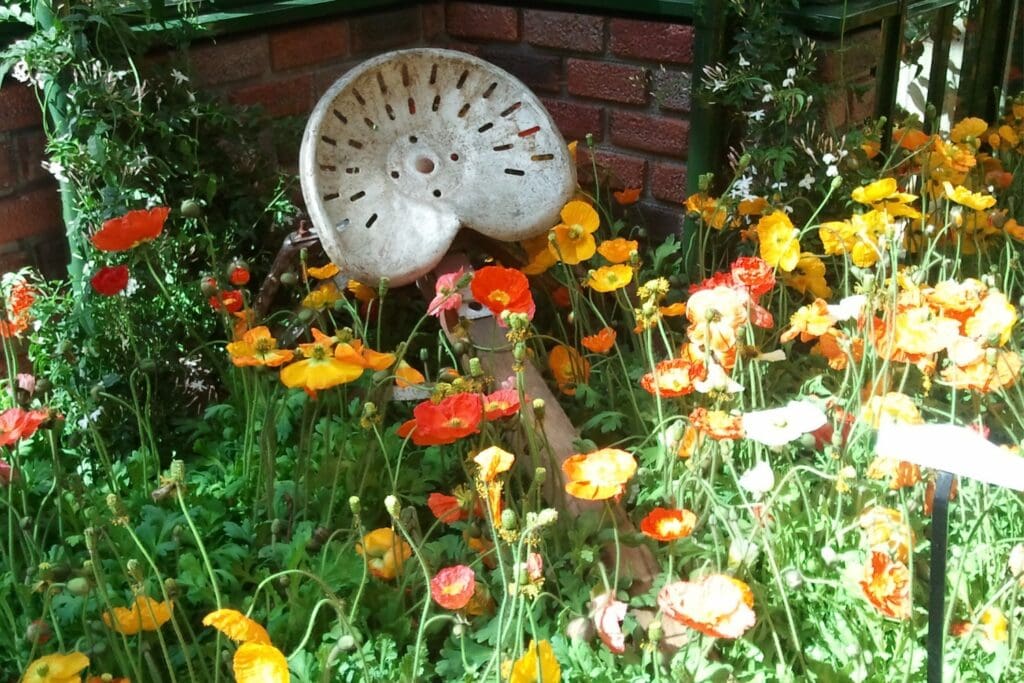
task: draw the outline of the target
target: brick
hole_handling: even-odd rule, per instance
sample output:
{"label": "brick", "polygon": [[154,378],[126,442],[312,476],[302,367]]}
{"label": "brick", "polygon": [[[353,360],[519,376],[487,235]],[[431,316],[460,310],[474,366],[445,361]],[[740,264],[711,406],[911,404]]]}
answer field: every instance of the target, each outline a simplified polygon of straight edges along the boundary
{"label": "brick", "polygon": [[873,74],[883,53],[882,32],[877,28],[868,28],[854,33],[847,34],[842,41],[827,41],[819,44],[819,78],[826,82],[838,82],[856,79]]}
{"label": "brick", "polygon": [[594,141],[599,142],[603,139],[603,111],[600,107],[546,98],[542,98],[542,103],[552,117],[563,136],[568,140],[583,140],[589,132],[593,137]]}
{"label": "brick", "polygon": [[[18,250],[14,251],[8,251],[0,254],[0,273],[6,273],[16,271],[25,266],[30,264],[30,256],[23,250]],[[4,367],[1,362],[0,367]]]}
{"label": "brick", "polygon": [[654,162],[651,169],[651,194],[656,198],[662,200],[681,203],[686,199],[687,167],[681,164],[675,164],[664,162]]}
{"label": "brick", "polygon": [[10,134],[0,134],[0,194],[7,194],[15,188],[18,183],[18,162],[16,158],[16,152],[14,140]]}
{"label": "brick", "polygon": [[671,234],[679,236],[683,235],[683,227],[684,213],[681,207],[675,206],[667,206],[661,203],[647,202],[641,202],[637,207],[643,219],[643,223],[647,228],[650,241],[656,243]]}
{"label": "brick", "polygon": [[358,61],[354,61],[319,69],[313,73],[313,92],[314,100],[318,99],[338,79],[359,63]]}
{"label": "brick", "polygon": [[0,131],[8,131],[31,127],[39,127],[41,123],[41,112],[39,104],[33,91],[30,87],[9,80],[0,90]]}
{"label": "brick", "polygon": [[514,75],[533,90],[556,93],[561,91],[562,83],[562,61],[560,57],[548,55],[540,55],[517,49],[486,46],[480,52],[479,56]]}
{"label": "brick", "polygon": [[567,63],[568,83],[569,94],[630,104],[646,104],[648,100],[647,85],[647,70],[640,67],[579,59],[569,59]]}
{"label": "brick", "polygon": [[[602,187],[609,186],[616,189],[643,187],[647,163],[646,159],[600,150],[595,150],[594,155],[599,177]],[[577,149],[577,172],[580,184],[593,184],[593,171],[589,150],[581,145]]]}
{"label": "brick", "polygon": [[578,13],[525,9],[523,17],[523,27],[525,40],[534,45],[586,53],[601,53],[604,49],[604,17]]}
{"label": "brick", "polygon": [[274,70],[280,70],[329,62],[345,56],[348,51],[348,23],[340,20],[323,23],[311,23],[270,33],[269,44],[271,65]]}
{"label": "brick", "polygon": [[0,200],[0,243],[12,242],[32,236],[48,233],[60,228],[61,222],[60,200],[55,186],[51,185],[24,192]]}
{"label": "brick", "polygon": [[470,2],[449,2],[446,6],[446,29],[450,36],[467,39],[507,42],[517,42],[520,38],[518,11],[514,8]]}
{"label": "brick", "polygon": [[423,38],[428,41],[432,41],[441,37],[445,29],[445,11],[444,4],[439,0],[424,1],[421,5],[421,22]]}
{"label": "brick", "polygon": [[670,63],[690,64],[693,60],[694,26],[669,22],[614,19],[610,23],[610,40],[611,50],[615,55],[628,58]]}
{"label": "brick", "polygon": [[849,93],[850,103],[850,118],[852,123],[860,123],[866,119],[874,116],[875,105],[876,101],[875,94],[875,83],[872,77],[866,77],[866,78],[852,85]]}
{"label": "brick", "polygon": [[692,105],[692,77],[689,72],[680,70],[670,70],[663,68],[653,70],[652,98],[661,110],[673,112],[690,112]]}
{"label": "brick", "polygon": [[262,75],[269,69],[268,42],[266,33],[248,37],[221,40],[214,44],[208,43],[191,49],[191,61],[194,79],[197,84],[215,85],[248,79]]}
{"label": "brick", "polygon": [[611,113],[610,134],[612,142],[621,147],[684,158],[688,151],[689,122],[681,119],[630,112],[615,111]]}
{"label": "brick", "polygon": [[51,178],[50,174],[42,167],[42,162],[47,160],[46,149],[46,137],[42,130],[23,132],[17,136],[17,141],[19,165],[18,169],[22,183],[30,183],[43,178]]}
{"label": "brick", "polygon": [[307,114],[312,108],[312,76],[308,73],[291,79],[249,86],[236,90],[230,94],[229,99],[234,104],[250,106],[261,106],[270,117],[294,116]]}
{"label": "brick", "polygon": [[371,52],[377,52],[404,47],[409,47],[417,43],[421,35],[420,14],[418,6],[364,15],[350,20],[350,34],[352,50],[356,55]]}

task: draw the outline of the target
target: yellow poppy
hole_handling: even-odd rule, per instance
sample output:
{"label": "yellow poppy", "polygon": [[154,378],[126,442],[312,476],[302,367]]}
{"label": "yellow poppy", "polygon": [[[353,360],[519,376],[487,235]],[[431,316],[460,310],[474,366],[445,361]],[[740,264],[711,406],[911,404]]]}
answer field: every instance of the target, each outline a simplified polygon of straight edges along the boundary
{"label": "yellow poppy", "polygon": [[551,231],[554,235],[554,243],[552,247],[556,256],[566,264],[575,265],[592,257],[596,251],[596,243],[592,235],[599,227],[600,219],[595,209],[584,201],[574,200],[567,203],[560,213],[562,221]]}
{"label": "yellow poppy", "polygon": [[286,657],[277,648],[268,643],[246,642],[236,650],[233,660],[233,671],[237,683],[288,683],[290,679]]}
{"label": "yellow poppy", "polygon": [[263,626],[236,610],[224,608],[212,612],[205,617],[202,622],[204,626],[212,626],[235,642],[253,642],[269,644],[271,639]]}
{"label": "yellow poppy", "polygon": [[800,245],[798,239],[798,232],[791,222],[787,214],[782,211],[777,211],[762,217],[758,223],[756,228],[760,244],[760,257],[771,266],[776,267],[784,272],[790,272],[795,268],[799,260],[800,252]]}
{"label": "yellow poppy", "polygon": [[631,267],[626,265],[613,265],[609,266],[604,266],[596,270],[590,272],[588,279],[588,286],[596,291],[605,293],[617,290],[626,286],[632,281],[633,271]]}
{"label": "yellow poppy", "polygon": [[278,349],[276,339],[272,337],[267,326],[259,326],[246,331],[242,336],[241,340],[227,344],[226,348],[233,364],[238,367],[257,366],[277,367],[292,360],[294,353],[289,350]]}
{"label": "yellow poppy", "polygon": [[536,237],[525,240],[521,243],[527,255],[528,263],[520,270],[527,275],[537,275],[546,271],[557,262],[557,256],[551,248],[547,232]]}
{"label": "yellow poppy", "polygon": [[783,274],[782,279],[786,285],[804,294],[809,293],[813,296],[824,299],[830,298],[832,291],[825,279],[826,267],[819,257],[805,251],[800,256],[796,265],[792,272]]}
{"label": "yellow poppy", "polygon": [[625,489],[626,483],[636,474],[637,464],[632,454],[622,450],[613,448],[605,448],[586,454],[575,454],[563,461],[562,468],[566,478],[565,491],[574,497],[586,500],[604,500],[620,495]]}
{"label": "yellow poppy", "polygon": [[532,641],[524,654],[514,662],[508,679],[510,683],[559,683],[561,679],[561,669],[549,641],[543,640],[539,642]]}
{"label": "yellow poppy", "polygon": [[365,365],[338,360],[332,354],[335,338],[325,335],[317,329],[313,327],[314,342],[298,345],[304,359],[290,364],[283,368],[280,375],[282,383],[291,388],[302,388],[308,391],[316,391],[326,389],[358,379],[365,369]]}
{"label": "yellow poppy", "polygon": [[30,663],[21,679],[22,683],[80,683],[82,671],[89,666],[90,659],[84,654],[77,652],[66,654],[57,653],[43,656]]}
{"label": "yellow poppy", "polygon": [[354,295],[356,299],[363,303],[368,303],[378,297],[378,290],[352,279],[347,281],[346,289]]}
{"label": "yellow poppy", "polygon": [[304,297],[301,303],[304,307],[315,310],[322,310],[329,307],[342,298],[342,295],[333,281],[327,281],[321,283],[318,287]]}
{"label": "yellow poppy", "polygon": [[158,602],[147,596],[137,596],[131,608],[115,607],[101,616],[107,626],[124,635],[135,635],[142,631],[156,631],[170,620],[173,607],[173,602]]}
{"label": "yellow poppy", "polygon": [[628,261],[632,252],[638,251],[639,246],[637,241],[633,240],[627,240],[623,238],[615,238],[615,239],[603,241],[597,248],[597,252],[612,264],[624,263]]}
{"label": "yellow poppy", "polygon": [[995,197],[981,193],[975,193],[960,185],[955,187],[948,181],[943,183],[944,190],[947,197],[956,203],[978,211],[984,211],[995,205],[997,201]]}
{"label": "yellow poppy", "polygon": [[967,142],[971,139],[975,139],[982,135],[988,128],[987,122],[982,119],[975,117],[970,117],[957,122],[952,128],[950,132],[950,140],[957,143]]}
{"label": "yellow poppy", "polygon": [[855,188],[851,194],[852,199],[857,202],[870,205],[890,197],[897,192],[898,188],[896,178],[884,178],[865,186]]}
{"label": "yellow poppy", "polygon": [[496,446],[492,446],[477,454],[473,459],[480,469],[479,474],[480,479],[486,482],[491,482],[500,474],[509,470],[514,462],[514,455]]}

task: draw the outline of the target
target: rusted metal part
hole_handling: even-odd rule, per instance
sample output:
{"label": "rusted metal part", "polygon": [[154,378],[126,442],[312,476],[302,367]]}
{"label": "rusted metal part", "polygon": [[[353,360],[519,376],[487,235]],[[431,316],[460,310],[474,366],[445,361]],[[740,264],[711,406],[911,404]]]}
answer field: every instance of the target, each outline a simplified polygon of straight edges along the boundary
{"label": "rusted metal part", "polygon": [[281,285],[281,276],[293,269],[302,249],[311,248],[319,244],[319,239],[315,231],[309,229],[305,220],[299,220],[297,229],[285,237],[268,273],[261,286],[253,305],[253,309],[257,319],[263,319],[268,312],[271,304]]}

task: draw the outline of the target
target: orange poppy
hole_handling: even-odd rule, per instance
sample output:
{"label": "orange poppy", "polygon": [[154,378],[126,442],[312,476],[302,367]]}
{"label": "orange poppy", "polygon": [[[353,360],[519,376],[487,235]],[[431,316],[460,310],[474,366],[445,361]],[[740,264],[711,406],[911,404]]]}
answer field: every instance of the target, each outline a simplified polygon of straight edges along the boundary
{"label": "orange poppy", "polygon": [[430,585],[431,595],[434,601],[443,608],[451,610],[459,610],[465,607],[474,595],[476,585],[475,574],[471,568],[465,565],[458,565],[441,569],[431,580]]}
{"label": "orange poppy", "polygon": [[139,595],[135,600],[131,608],[114,607],[109,611],[103,613],[102,620],[107,626],[124,635],[135,635],[142,631],[154,631],[158,630],[171,619],[171,614],[173,607],[173,602],[159,602],[148,597]]}
{"label": "orange poppy", "polygon": [[467,519],[468,515],[466,509],[458,497],[438,492],[434,492],[429,495],[427,500],[427,504],[431,511],[438,520],[446,524],[450,524]]}
{"label": "orange poppy", "polygon": [[650,393],[665,398],[681,397],[691,393],[695,390],[695,382],[704,379],[706,375],[706,370],[703,364],[683,358],[663,360],[655,365],[653,372],[645,374],[641,379],[641,386]]}
{"label": "orange poppy", "polygon": [[902,129],[898,128],[893,131],[892,138],[902,148],[909,151],[915,151],[931,141],[931,137],[921,130],[912,128]]}
{"label": "orange poppy", "polygon": [[593,335],[585,336],[581,339],[581,344],[587,349],[595,353],[603,354],[608,353],[613,346],[617,336],[615,330],[609,327],[604,327],[597,333]]}
{"label": "orange poppy", "polygon": [[331,261],[323,266],[317,267],[310,266],[306,268],[306,275],[318,280],[325,280],[330,279],[339,274],[340,270],[338,266]]}
{"label": "orange poppy", "polygon": [[449,396],[436,404],[429,400],[419,404],[414,410],[415,429],[412,433],[413,442],[418,446],[450,444],[479,431],[479,425],[483,418],[483,404],[479,395],[465,392]]}
{"label": "orange poppy", "polygon": [[361,340],[353,340],[346,343],[338,343],[334,350],[334,358],[344,363],[358,366],[376,371],[386,370],[395,362],[395,355],[391,353],[381,353],[364,346]]}
{"label": "orange poppy", "polygon": [[942,378],[945,383],[958,388],[986,393],[1013,385],[1020,376],[1022,365],[1021,355],[1013,351],[1002,349],[991,349],[975,361],[965,365],[954,364],[947,367],[942,371]]}
{"label": "orange poppy", "polygon": [[259,326],[246,331],[243,335],[241,340],[228,344],[226,348],[233,364],[237,367],[262,366],[277,367],[292,360],[294,355],[293,351],[289,350],[278,349],[276,339],[271,336],[269,329],[265,326]]}
{"label": "orange poppy", "polygon": [[521,244],[527,255],[527,263],[522,269],[523,273],[529,275],[537,275],[546,271],[557,262],[557,256],[551,248],[547,232],[536,237],[524,240]]}
{"label": "orange poppy", "polygon": [[641,192],[641,188],[627,188],[620,191],[614,191],[613,195],[617,203],[621,206],[627,206],[636,203],[639,199]]}
{"label": "orange poppy", "polygon": [[905,522],[902,514],[899,510],[878,506],[874,506],[865,509],[858,518],[858,523],[864,534],[864,539],[867,546],[871,551],[890,554],[902,561],[906,561],[914,544],[913,532],[909,525]]}
{"label": "orange poppy", "polygon": [[389,527],[374,529],[364,536],[361,543],[356,544],[356,552],[365,557],[369,571],[374,576],[383,580],[392,580],[401,572],[402,566],[412,555],[412,548]]}
{"label": "orange poppy", "polygon": [[565,486],[566,492],[575,497],[585,500],[603,500],[620,495],[625,489],[625,485],[636,472],[637,464],[631,453],[610,447],[587,454],[578,454],[570,456],[561,465],[567,479]]}
{"label": "orange poppy", "polygon": [[632,253],[638,251],[639,245],[637,241],[620,238],[603,241],[597,248],[597,252],[608,261],[613,264],[618,264],[627,262],[630,258]]}
{"label": "orange poppy", "polygon": [[743,582],[723,574],[712,574],[693,581],[680,581],[668,584],[660,591],[657,599],[659,607],[665,615],[708,636],[716,638],[738,638],[756,623],[756,616],[753,610],[753,595],[748,585]]}
{"label": "orange poppy", "polygon": [[409,365],[406,361],[402,360],[399,364],[395,371],[395,375],[396,385],[401,388],[406,388],[417,385],[423,384],[426,380],[423,374],[416,369]]}
{"label": "orange poppy", "polygon": [[11,288],[7,295],[7,310],[8,320],[0,320],[0,337],[7,338],[19,335],[27,329],[30,317],[29,310],[35,300],[35,291],[33,287],[23,280],[19,280]]}
{"label": "orange poppy", "polygon": [[835,370],[840,371],[846,368],[851,357],[855,362],[859,362],[863,355],[864,341],[862,337],[849,338],[843,331],[832,328],[819,338],[817,343],[811,349],[811,353],[825,357],[830,367]]}
{"label": "orange poppy", "polygon": [[236,683],[289,683],[290,676],[286,659],[282,652],[272,645],[267,643],[249,642],[243,644],[236,650],[232,663]]}
{"label": "orange poppy", "polygon": [[879,612],[888,617],[902,620],[909,619],[911,615],[910,577],[909,570],[902,562],[894,561],[885,553],[873,551],[869,565],[865,566],[864,576],[859,583],[866,598]]}
{"label": "orange poppy", "polygon": [[752,298],[756,300],[773,289],[776,284],[776,280],[773,267],[763,259],[758,257],[739,257],[731,264],[729,274],[733,282],[744,287],[750,294]]}
{"label": "orange poppy", "polygon": [[485,396],[483,400],[484,404],[485,420],[492,421],[515,415],[519,412],[520,404],[518,390],[512,389],[500,389]]}
{"label": "orange poppy", "polygon": [[496,317],[500,318],[503,312],[521,313],[532,319],[535,311],[535,306],[526,276],[519,270],[497,266],[487,266],[475,272],[470,284],[471,292],[477,301],[487,306]]}
{"label": "orange poppy", "polygon": [[202,622],[204,626],[212,626],[235,642],[255,642],[267,644],[271,643],[269,635],[263,626],[240,612],[229,608],[217,610],[206,615]]}
{"label": "orange poppy", "polygon": [[692,511],[684,509],[668,509],[656,506],[640,523],[640,529],[642,533],[656,540],[666,542],[689,536],[692,532],[697,521],[697,517]]}
{"label": "orange poppy", "polygon": [[691,411],[689,418],[690,424],[701,434],[715,440],[734,440],[743,438],[744,432],[741,415],[734,415],[723,410],[708,410],[702,407],[697,407]]}
{"label": "orange poppy", "polygon": [[790,327],[780,336],[780,341],[785,343],[799,336],[801,342],[808,342],[826,334],[837,321],[829,311],[827,302],[823,299],[817,298],[813,303],[801,307],[790,317]]}
{"label": "orange poppy", "polygon": [[866,475],[869,479],[879,480],[888,479],[890,489],[895,490],[913,486],[921,480],[921,471],[918,465],[895,458],[889,458],[878,456],[869,464]]}
{"label": "orange poppy", "polygon": [[664,317],[679,317],[685,315],[687,310],[687,306],[685,302],[677,302],[664,306],[659,306],[659,313]]}
{"label": "orange poppy", "polygon": [[[929,477],[925,490],[925,496],[923,508],[924,515],[927,517],[931,516],[934,504],[934,498],[936,490],[936,481],[934,477]],[[949,495],[949,500],[952,501],[956,499],[958,492],[958,478],[954,477],[952,483]]]}
{"label": "orange poppy", "polygon": [[364,304],[367,304],[377,298],[378,294],[378,290],[355,280],[349,279],[346,285],[346,289],[355,296],[357,300]]}
{"label": "orange poppy", "polygon": [[556,381],[559,391],[566,395],[575,395],[577,384],[584,384],[589,380],[590,370],[590,363],[573,348],[563,345],[558,345],[551,350],[548,360],[550,369]]}
{"label": "orange poppy", "polygon": [[126,251],[144,242],[151,241],[160,235],[170,211],[169,207],[155,207],[147,210],[133,210],[120,217],[111,219],[104,222],[100,230],[92,235],[91,240],[94,246],[101,251],[111,252]]}

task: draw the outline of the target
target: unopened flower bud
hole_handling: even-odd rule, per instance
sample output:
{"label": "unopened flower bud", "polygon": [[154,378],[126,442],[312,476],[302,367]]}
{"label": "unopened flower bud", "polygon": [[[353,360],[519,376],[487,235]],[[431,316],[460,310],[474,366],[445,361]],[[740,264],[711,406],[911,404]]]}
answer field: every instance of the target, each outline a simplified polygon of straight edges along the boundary
{"label": "unopened flower bud", "polygon": [[66,584],[66,589],[75,596],[83,597],[91,591],[91,585],[88,579],[81,577],[76,577],[69,580]]}
{"label": "unopened flower bud", "polygon": [[477,356],[469,359],[469,368],[471,376],[478,378],[484,376],[484,371],[480,360]]}
{"label": "unopened flower bud", "polygon": [[353,514],[357,516],[361,513],[361,502],[359,496],[351,496],[348,501],[350,509]]}
{"label": "unopened flower bud", "polygon": [[545,415],[546,405],[544,399],[538,398],[532,399],[532,408],[535,416],[538,420],[542,420]]}
{"label": "unopened flower bud", "polygon": [[500,521],[503,528],[510,530],[515,530],[518,524],[518,520],[515,511],[509,508],[502,510]]}
{"label": "unopened flower bud", "polygon": [[339,637],[337,645],[338,649],[344,652],[349,652],[355,649],[357,645],[356,640],[352,635],[346,634]]}
{"label": "unopened flower bud", "polygon": [[378,287],[378,294],[380,298],[383,298],[387,293],[389,289],[389,279],[386,277],[381,277]]}
{"label": "unopened flower bud", "polygon": [[658,643],[661,639],[663,635],[663,628],[660,620],[655,619],[650,622],[647,633],[649,640],[653,643]]}
{"label": "unopened flower bud", "polygon": [[282,284],[289,286],[295,285],[298,281],[298,276],[293,272],[289,271],[282,274],[279,279]]}
{"label": "unopened flower bud", "polygon": [[547,471],[545,467],[536,467],[534,473],[534,479],[538,485],[543,484],[546,480]]}
{"label": "unopened flower bud", "polygon": [[464,635],[464,625],[460,623],[456,623],[452,629],[452,633],[455,637],[460,638]]}
{"label": "unopened flower bud", "polygon": [[834,191],[840,187],[844,179],[840,176],[834,176],[831,182],[830,189]]}
{"label": "unopened flower bud", "polygon": [[549,508],[545,508],[538,513],[537,518],[537,525],[540,527],[547,526],[555,523],[558,518],[558,513],[555,509]]}
{"label": "unopened flower bud", "polygon": [[134,581],[142,583],[141,582],[145,579],[141,565],[136,559],[132,558],[126,564],[127,573],[132,577]]}
{"label": "unopened flower bud", "polygon": [[168,597],[173,599],[179,596],[179,586],[177,582],[174,578],[166,578],[163,583],[164,590]]}
{"label": "unopened flower bud", "polygon": [[385,508],[393,518],[400,518],[401,510],[399,502],[396,496],[392,495],[388,495],[384,501]]}
{"label": "unopened flower bud", "polygon": [[782,573],[782,577],[787,586],[792,590],[796,590],[802,586],[804,582],[803,576],[799,570],[793,567],[785,569]]}
{"label": "unopened flower bud", "polygon": [[185,464],[183,460],[179,459],[176,459],[171,462],[169,470],[170,478],[179,483],[183,483],[185,479]]}
{"label": "unopened flower bud", "polygon": [[193,219],[200,218],[203,214],[203,207],[199,201],[190,198],[184,200],[180,203],[179,210],[184,217]]}
{"label": "unopened flower bud", "polygon": [[526,354],[526,347],[525,343],[521,342],[517,342],[513,348],[513,357],[515,361],[521,363],[525,360]]}

